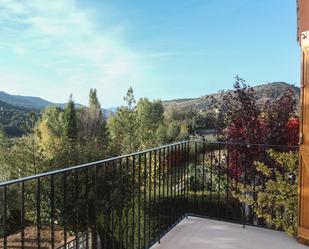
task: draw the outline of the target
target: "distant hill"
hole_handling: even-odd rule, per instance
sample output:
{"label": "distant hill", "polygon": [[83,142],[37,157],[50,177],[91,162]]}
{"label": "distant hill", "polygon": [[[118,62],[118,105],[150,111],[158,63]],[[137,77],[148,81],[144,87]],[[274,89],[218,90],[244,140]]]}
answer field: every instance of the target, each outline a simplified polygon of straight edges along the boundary
{"label": "distant hill", "polygon": [[[2,101],[15,106],[18,106],[30,109],[36,109],[41,110],[47,107],[48,106],[57,106],[63,108],[64,108],[65,104],[66,103],[54,103],[38,97],[26,96],[16,95],[12,95],[2,91],[0,91],[0,101]],[[82,105],[77,103],[76,106],[78,107],[82,107]]]}
{"label": "distant hill", "polygon": [[[38,97],[27,96],[13,95],[0,91],[0,125],[3,126],[8,135],[13,137],[16,136],[20,136],[23,132],[22,128],[28,118],[30,112],[34,112],[39,116],[42,109],[48,106],[57,106],[63,108],[65,104],[51,102]],[[217,93],[207,95],[197,98],[188,98],[163,101],[164,108],[168,108],[175,105],[181,108],[186,108],[193,107],[200,111],[215,110],[222,102],[222,93],[229,91],[222,91]],[[295,99],[297,104],[299,103],[300,87],[283,82],[274,82],[255,86],[254,89],[260,103],[264,103],[268,100],[272,100],[280,98],[284,94],[289,91],[292,91],[293,98]],[[112,113],[116,111],[118,107],[113,107],[106,109],[102,109],[103,114],[107,117]],[[77,107],[83,107],[83,106],[77,103]]]}
{"label": "distant hill", "polygon": [[[54,103],[46,100],[39,97],[27,96],[16,95],[12,95],[2,91],[0,91],[0,101],[4,102],[16,107],[20,107],[33,110],[35,111],[42,110],[47,107],[50,106],[56,106],[61,108],[65,108],[66,103]],[[114,107],[110,108],[102,108],[102,110],[103,114],[107,117],[112,113],[116,111],[117,107]],[[79,103],[75,103],[76,107],[79,108],[85,107]]]}
{"label": "distant hill", "polygon": [[[275,82],[263,84],[253,87],[259,102],[262,104],[269,100],[274,100],[279,98],[289,91],[292,91],[293,98],[296,100],[296,104],[298,105],[300,97],[300,88],[294,85],[289,84],[284,82]],[[199,98],[177,99],[173,100],[163,101],[163,105],[167,108],[171,106],[177,106],[181,108],[193,107],[199,110],[210,110],[214,109],[222,103],[222,93],[232,91],[230,90],[226,91],[222,91],[214,94],[205,95]]]}
{"label": "distant hill", "polygon": [[28,120],[30,111],[31,112],[33,112],[39,115],[39,111],[35,109],[30,109],[22,107],[12,105],[2,101],[0,101],[0,124],[3,128],[6,134],[10,137],[17,137],[22,135],[25,133],[23,129]]}
{"label": "distant hill", "polygon": [[112,107],[110,108],[102,108],[103,115],[106,117],[107,117],[113,113],[115,113],[116,112],[118,107]]}

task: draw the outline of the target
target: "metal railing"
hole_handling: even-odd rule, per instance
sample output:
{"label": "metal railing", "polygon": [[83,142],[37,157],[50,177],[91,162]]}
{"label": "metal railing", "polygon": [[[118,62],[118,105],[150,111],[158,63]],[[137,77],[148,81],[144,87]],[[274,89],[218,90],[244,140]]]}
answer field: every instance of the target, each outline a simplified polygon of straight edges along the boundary
{"label": "metal railing", "polygon": [[[223,142],[208,143],[204,141],[200,141],[191,143],[189,171],[190,171],[189,200],[187,207],[187,212],[191,215],[226,220],[246,225],[251,225],[276,229],[271,226],[263,219],[257,216],[254,205],[249,202],[256,204],[257,200],[258,194],[264,191],[269,180],[276,180],[276,172],[280,174],[289,184],[295,185],[297,180],[295,171],[294,177],[287,175],[286,169],[287,165],[281,165],[272,158],[270,151],[282,153],[294,152],[298,152],[299,146],[274,145],[260,144],[251,144]],[[271,172],[269,176],[265,176],[257,167],[257,163],[263,163]],[[275,214],[273,210],[265,210],[273,218]],[[282,209],[282,216],[286,212]],[[295,161],[296,168],[299,162]],[[295,154],[298,161],[298,153]]]}
{"label": "metal railing", "polygon": [[297,147],[256,145],[247,145],[231,143],[184,142],[177,143],[127,155],[19,179],[0,183],[0,248],[105,248],[122,249],[149,248],[182,219],[189,214],[257,225],[253,209],[233,196],[232,192],[237,190],[238,186],[249,184],[254,185],[258,180],[260,185],[263,178],[253,177],[256,172],[252,166],[254,161],[268,160],[266,151],[269,147],[281,151],[297,150]]}

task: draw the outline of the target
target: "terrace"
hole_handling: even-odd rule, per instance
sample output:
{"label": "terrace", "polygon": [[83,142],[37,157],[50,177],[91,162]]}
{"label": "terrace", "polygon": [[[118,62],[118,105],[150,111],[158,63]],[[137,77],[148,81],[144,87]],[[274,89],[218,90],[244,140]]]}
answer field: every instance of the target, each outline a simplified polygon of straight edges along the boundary
{"label": "terrace", "polygon": [[194,217],[189,217],[181,222],[165,236],[161,239],[161,243],[153,246],[152,249],[178,249],[194,247],[196,249],[203,249],[207,248],[216,249],[237,249],[241,248],[260,249],[260,248],[267,249],[298,249],[307,248],[306,246],[299,244],[292,238],[288,237],[282,232],[276,231],[250,226],[248,226],[244,229],[238,224],[207,219]]}
{"label": "terrace", "polygon": [[[6,182],[0,184],[0,217],[1,221],[0,234],[0,248],[51,248],[55,249],[74,248],[112,248],[116,249],[167,248],[188,248],[193,246],[197,248],[283,248],[295,249],[304,247],[280,231],[276,231],[268,222],[257,216],[254,207],[245,202],[241,197],[256,199],[258,191],[263,191],[267,178],[262,176],[253,165],[258,161],[270,166],[272,170],[271,179],[278,172],[291,184],[297,180],[286,176],[285,167],[274,164],[267,151],[288,152],[298,151],[298,147],[220,143],[207,143],[203,141],[185,141],[140,152],[38,175]],[[270,216],[279,216],[274,210],[267,210]],[[245,190],[246,186],[254,190],[251,194]],[[283,216],[287,215],[283,208],[279,215]]]}

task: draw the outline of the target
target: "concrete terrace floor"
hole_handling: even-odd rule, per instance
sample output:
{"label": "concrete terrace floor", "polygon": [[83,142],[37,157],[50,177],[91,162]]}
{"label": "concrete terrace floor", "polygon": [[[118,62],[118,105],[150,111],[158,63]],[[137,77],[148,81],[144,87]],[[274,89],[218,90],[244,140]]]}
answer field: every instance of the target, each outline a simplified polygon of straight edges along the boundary
{"label": "concrete terrace floor", "polygon": [[243,230],[242,225],[206,219],[190,217],[182,221],[163,237],[160,244],[155,244],[151,249],[307,249],[309,248],[296,242],[296,238],[291,238],[287,236],[282,232],[248,226]]}

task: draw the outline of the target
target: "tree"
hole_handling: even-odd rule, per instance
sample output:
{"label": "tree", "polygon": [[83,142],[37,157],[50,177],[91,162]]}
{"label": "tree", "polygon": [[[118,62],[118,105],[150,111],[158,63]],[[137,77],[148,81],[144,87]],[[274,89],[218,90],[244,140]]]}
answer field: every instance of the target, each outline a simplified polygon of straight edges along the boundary
{"label": "tree", "polygon": [[62,144],[64,131],[63,122],[63,112],[60,107],[50,106],[45,109],[42,114],[42,118],[37,125],[36,131],[35,131],[38,137],[38,141],[41,148],[45,151],[46,155],[51,160],[57,152],[62,148]]}
{"label": "tree", "polygon": [[44,110],[41,121],[39,123],[35,132],[38,138],[38,142],[40,147],[46,155],[47,162],[45,163],[48,167],[50,169],[60,168],[75,165],[81,162],[84,162],[82,157],[83,153],[78,143],[77,138],[78,133],[77,126],[78,122],[77,115],[74,103],[71,96],[64,110],[57,107],[49,107]]}
{"label": "tree", "polygon": [[36,135],[35,115],[29,118],[29,121],[27,129],[28,133],[21,138],[9,141],[3,134],[0,134],[0,151],[1,171],[1,176],[2,180],[14,179],[27,176],[32,175],[46,171],[48,168],[48,164],[44,162],[46,162],[46,157],[43,149],[40,147],[37,134]]}
{"label": "tree", "polygon": [[136,103],[133,92],[133,89],[130,87],[127,92],[126,96],[123,98],[126,102],[126,106],[119,107],[114,114],[110,115],[107,121],[107,126],[111,142],[111,150],[115,154],[122,154],[132,152],[137,150],[139,146],[136,138],[137,130],[137,117],[136,119],[137,114],[135,108],[135,103]]}
{"label": "tree", "polygon": [[217,118],[217,114],[213,111],[207,111],[207,112],[199,114],[197,117],[196,122],[197,129],[216,129]]}
{"label": "tree", "polygon": [[[265,142],[264,138],[263,123],[261,122],[260,115],[261,112],[256,99],[253,88],[249,87],[241,77],[235,76],[234,91],[225,93],[223,97],[224,102],[222,107],[225,111],[223,121],[228,123],[227,129],[223,131],[222,137],[226,139],[229,142],[237,145],[231,146],[228,160],[230,164],[230,174],[235,178],[239,178],[244,173],[246,173],[246,180],[250,183],[254,174],[255,167],[253,166],[253,162],[259,158],[256,157],[260,155],[260,153],[256,153],[256,148],[245,145],[250,144],[261,144]],[[247,172],[243,172],[245,168]]]}
{"label": "tree", "polygon": [[294,146],[299,144],[299,118],[297,117],[290,117],[286,124],[286,130],[287,132],[285,134],[286,138],[285,140],[288,146]]}
{"label": "tree", "polygon": [[136,102],[134,95],[134,92],[132,87],[130,87],[127,92],[126,96],[124,96],[124,100],[127,104],[127,107],[132,110],[133,109],[134,109]]}
{"label": "tree", "polygon": [[291,91],[284,93],[282,97],[276,100],[266,102],[264,106],[258,103],[254,89],[248,86],[243,79],[236,75],[236,81],[234,85],[234,91],[226,93],[223,97],[224,101],[221,108],[221,122],[227,124],[227,129],[222,129],[222,134],[224,138],[230,142],[236,143],[253,144],[260,144],[262,143],[274,145],[285,145],[292,144],[291,137],[288,135],[292,134],[294,145],[296,145],[296,135],[298,128],[298,119],[296,115],[295,101],[293,100]]}
{"label": "tree", "polygon": [[69,139],[74,140],[77,138],[77,122],[75,105],[72,99],[72,95],[71,95],[67,104],[65,107],[63,115],[63,128],[64,136]]}
{"label": "tree", "polygon": [[107,156],[106,151],[109,143],[107,134],[106,121],[105,117],[103,116],[100,103],[98,99],[96,89],[90,89],[89,98],[89,106],[83,108],[79,110],[77,114],[78,126],[78,142],[80,146],[80,155],[84,158],[85,162],[87,162],[101,159]]}
{"label": "tree", "polygon": [[7,172],[9,172],[9,179],[12,179],[33,175],[44,172],[50,169],[48,163],[46,163],[46,159],[44,151],[40,148],[39,144],[36,134],[32,133],[15,141],[15,142],[10,148],[8,153],[6,157],[6,161],[5,165],[7,166]]}
{"label": "tree", "polygon": [[239,184],[240,191],[232,191],[233,196],[248,205],[252,206],[255,214],[272,226],[278,229],[282,229],[289,235],[296,235],[297,216],[298,186],[297,182],[298,172],[298,153],[293,151],[285,152],[280,152],[272,150],[267,150],[267,155],[271,160],[271,164],[261,161],[254,162],[254,165],[259,173],[263,177],[263,181],[256,181],[256,185],[254,186]]}
{"label": "tree", "polygon": [[280,98],[276,101],[268,101],[265,105],[265,126],[266,130],[265,132],[266,140],[268,144],[279,145],[298,145],[298,136],[299,126],[298,119],[295,114],[296,107],[295,106],[295,102],[292,97],[292,92],[287,92]]}
{"label": "tree", "polygon": [[266,153],[274,160],[275,165],[271,166],[266,165],[260,162],[256,163],[257,168],[266,178],[265,189],[257,194],[257,199],[255,203],[255,211],[260,218],[264,218],[268,223],[274,226],[278,229],[282,228],[288,235],[296,235],[297,219],[298,186],[297,182],[298,172],[298,152],[276,152],[271,150]]}
{"label": "tree", "polygon": [[247,85],[243,79],[238,76],[235,77],[236,80],[234,84],[234,90],[231,94],[231,91],[224,95],[224,105],[228,105],[227,112],[227,119],[229,123],[227,131],[227,138],[229,142],[250,144],[257,143],[264,143],[264,137],[260,135],[263,134],[262,129],[262,124],[260,119],[260,115],[261,111],[258,105],[256,97],[254,93],[254,89]]}
{"label": "tree", "polygon": [[1,164],[0,171],[0,181],[2,181],[8,179],[10,175],[8,170],[7,159],[9,152],[9,146],[7,138],[2,126],[0,126],[0,166]]}
{"label": "tree", "polygon": [[167,134],[168,142],[172,142],[175,141],[178,136],[179,136],[180,132],[181,123],[178,121],[175,121],[171,122],[168,126],[167,130]]}
{"label": "tree", "polygon": [[123,98],[126,102],[126,106],[121,107],[113,114],[108,118],[107,125],[110,137],[112,148],[115,154],[123,153],[127,153],[155,146],[162,143],[164,138],[167,137],[161,132],[165,132],[164,125],[164,109],[161,101],[159,100],[150,101],[149,99],[145,98],[140,99],[135,106],[136,102],[134,96],[132,88],[128,88],[127,95]]}
{"label": "tree", "polygon": [[163,125],[164,119],[164,109],[161,101],[159,100],[151,101],[147,98],[143,98],[138,101],[136,108],[137,116],[136,115],[138,125],[137,132],[140,148],[138,149],[149,148],[156,145],[161,143],[160,138],[155,135],[159,127]]}
{"label": "tree", "polygon": [[178,135],[177,140],[182,141],[186,140],[187,138],[188,140],[189,134],[189,130],[186,124],[182,123],[180,126],[180,130]]}
{"label": "tree", "polygon": [[92,145],[99,146],[102,150],[102,146],[107,146],[106,124],[106,120],[103,116],[100,103],[97,97],[96,89],[91,89],[89,95],[89,106],[81,109],[78,113],[78,135],[80,143],[85,144],[90,142],[94,144]]}
{"label": "tree", "polygon": [[[228,142],[239,144],[233,146],[229,155],[229,159],[231,166],[231,174],[235,177],[246,173],[249,184],[254,177],[255,168],[253,162],[264,156],[266,152],[264,147],[258,146],[245,146],[252,144],[287,145],[296,145],[298,138],[298,123],[295,114],[295,105],[292,99],[291,93],[287,93],[277,100],[266,102],[264,109],[258,104],[254,90],[247,85],[244,80],[236,76],[236,81],[234,85],[234,91],[224,95],[225,115],[225,119],[229,123],[224,135]],[[247,172],[243,171],[245,167]],[[237,166],[234,162],[238,162]]]}
{"label": "tree", "polygon": [[[195,107],[180,107],[176,105],[173,105],[165,109],[165,121],[168,125],[169,124],[174,121],[185,124],[188,130],[189,134],[194,134],[195,130],[202,127],[200,127],[202,122],[201,119],[202,118]],[[176,139],[176,137],[173,138]]]}
{"label": "tree", "polygon": [[96,89],[92,89],[91,87],[89,94],[89,108],[100,109],[101,109],[101,106],[97,96],[97,91]]}

